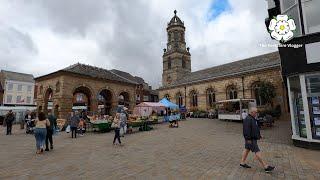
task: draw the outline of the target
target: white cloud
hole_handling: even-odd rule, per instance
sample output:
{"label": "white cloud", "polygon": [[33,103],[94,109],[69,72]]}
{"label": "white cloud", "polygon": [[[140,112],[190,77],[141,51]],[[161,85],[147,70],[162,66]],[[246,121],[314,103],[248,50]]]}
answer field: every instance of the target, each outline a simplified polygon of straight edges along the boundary
{"label": "white cloud", "polygon": [[[190,0],[186,1],[180,0],[173,1],[169,0],[101,1],[90,2],[86,0],[71,0],[67,2],[62,0],[48,1],[32,0],[27,2],[23,1],[0,1],[0,59],[1,69],[6,69],[34,74],[36,76],[46,74],[65,67],[77,62],[81,62],[110,69],[115,68],[127,71],[135,75],[141,76],[154,86],[158,86],[161,81],[162,67],[162,50],[166,45],[166,25],[173,15],[173,9],[178,9],[178,16],[185,22],[187,45],[191,47],[193,71],[232,61],[276,50],[259,47],[260,43],[272,42],[264,26],[264,20],[267,15],[267,6],[265,1],[247,0],[248,1],[229,0],[231,9],[208,23],[207,16],[212,0]],[[14,51],[14,53],[7,53],[7,51]]]}

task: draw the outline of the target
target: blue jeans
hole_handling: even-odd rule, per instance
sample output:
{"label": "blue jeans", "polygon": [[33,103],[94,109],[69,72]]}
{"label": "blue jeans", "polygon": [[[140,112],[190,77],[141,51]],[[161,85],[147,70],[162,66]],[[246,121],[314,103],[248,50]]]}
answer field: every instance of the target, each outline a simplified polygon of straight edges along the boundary
{"label": "blue jeans", "polygon": [[36,144],[37,150],[41,150],[39,149],[44,148],[45,144],[45,143],[47,132],[46,128],[36,128],[34,133],[35,135],[36,140]]}

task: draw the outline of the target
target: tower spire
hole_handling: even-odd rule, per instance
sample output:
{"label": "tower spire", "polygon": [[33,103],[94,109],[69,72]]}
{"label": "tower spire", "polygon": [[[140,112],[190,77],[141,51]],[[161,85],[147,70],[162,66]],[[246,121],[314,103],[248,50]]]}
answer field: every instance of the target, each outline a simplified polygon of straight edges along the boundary
{"label": "tower spire", "polygon": [[177,10],[174,10],[174,14],[176,15],[177,14]]}

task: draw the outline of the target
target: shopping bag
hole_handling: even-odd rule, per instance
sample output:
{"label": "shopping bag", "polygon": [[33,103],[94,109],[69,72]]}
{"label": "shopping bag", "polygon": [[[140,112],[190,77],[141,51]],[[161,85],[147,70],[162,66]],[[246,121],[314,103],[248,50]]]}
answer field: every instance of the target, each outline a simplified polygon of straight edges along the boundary
{"label": "shopping bag", "polygon": [[70,129],[70,125],[68,125],[66,129],[66,132],[69,133],[70,133],[71,127]]}
{"label": "shopping bag", "polygon": [[124,134],[124,128],[120,128],[120,136],[123,136]]}
{"label": "shopping bag", "polygon": [[112,121],[111,128],[116,128],[118,126],[113,122]]}
{"label": "shopping bag", "polygon": [[127,126],[125,124],[124,129],[124,134],[128,133],[127,132]]}

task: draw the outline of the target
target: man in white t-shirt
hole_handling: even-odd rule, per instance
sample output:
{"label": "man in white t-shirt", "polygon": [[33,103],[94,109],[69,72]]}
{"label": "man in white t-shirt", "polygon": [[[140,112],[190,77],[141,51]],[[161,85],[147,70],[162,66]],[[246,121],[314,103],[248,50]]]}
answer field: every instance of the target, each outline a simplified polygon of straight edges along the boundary
{"label": "man in white t-shirt", "polygon": [[248,113],[244,110],[243,109],[242,116],[242,120],[244,120],[248,115]]}

